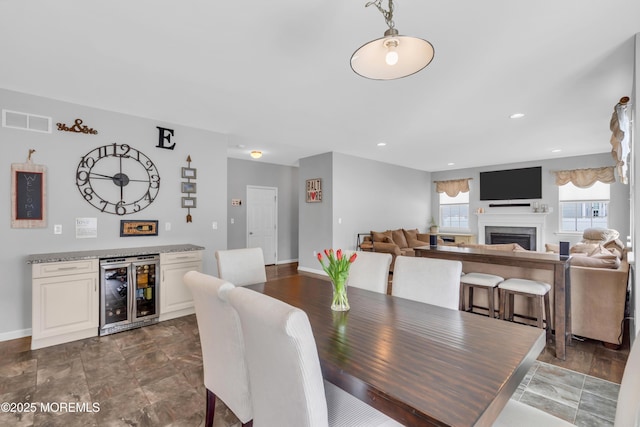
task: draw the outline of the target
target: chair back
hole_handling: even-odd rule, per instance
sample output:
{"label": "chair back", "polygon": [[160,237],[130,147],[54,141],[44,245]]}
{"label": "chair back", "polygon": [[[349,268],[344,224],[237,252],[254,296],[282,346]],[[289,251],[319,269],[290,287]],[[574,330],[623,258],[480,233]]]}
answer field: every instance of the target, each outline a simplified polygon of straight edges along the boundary
{"label": "chair back", "polygon": [[368,252],[362,251],[356,251],[356,259],[350,267],[349,272],[348,286],[352,286],[385,294],[387,293],[390,264],[392,260],[392,255],[387,253]]}
{"label": "chair back", "polygon": [[263,253],[261,248],[243,248],[245,249],[220,250],[215,252],[218,270],[218,276],[223,279],[234,284],[236,286],[244,286],[253,284],[266,282],[266,273]]}
{"label": "chair back", "polygon": [[640,427],[640,333],[635,339],[629,354],[624,371],[620,387],[617,403],[616,413],[614,427]]}
{"label": "chair back", "polygon": [[323,380],[316,345],[308,318],[305,312],[276,299],[245,288],[236,288],[228,293],[229,301],[239,314],[245,341],[247,363],[251,387],[255,427],[286,426],[307,427],[328,425],[327,404],[324,392]]}
{"label": "chair back", "polygon": [[396,256],[392,282],[392,295],[404,298],[458,310],[460,295],[460,278],[462,267],[462,263],[458,261],[436,259],[421,257]]}
{"label": "chair back", "polygon": [[235,287],[231,284],[218,278],[195,271],[190,271],[184,275],[183,281],[190,290],[193,296],[203,359],[204,381],[205,387],[219,397],[244,424],[253,418],[251,398],[248,375],[245,359],[245,352],[240,321],[236,312],[224,299],[224,294]]}

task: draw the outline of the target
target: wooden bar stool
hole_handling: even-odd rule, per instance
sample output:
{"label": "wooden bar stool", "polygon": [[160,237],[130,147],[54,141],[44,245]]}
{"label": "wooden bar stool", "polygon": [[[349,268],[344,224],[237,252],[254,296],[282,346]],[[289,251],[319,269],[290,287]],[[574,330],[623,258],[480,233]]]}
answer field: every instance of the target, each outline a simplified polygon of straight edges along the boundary
{"label": "wooden bar stool", "polygon": [[[511,278],[504,281],[498,285],[500,296],[500,318],[504,320],[506,316],[509,321],[513,321],[514,313],[514,295],[520,295],[529,298],[534,298],[535,300],[537,326],[545,330],[545,323],[544,319],[546,319],[546,329],[547,337],[550,337],[551,331],[551,321],[549,299],[549,292],[552,287],[548,284],[543,282],[532,280],[515,278]],[[529,316],[521,316],[527,318]]]}
{"label": "wooden bar stool", "polygon": [[[485,309],[484,307],[475,306],[473,300],[474,288],[479,288],[487,291],[488,301],[488,309],[487,307],[489,317],[494,318],[495,316],[495,305],[494,290],[498,284],[502,282],[504,278],[496,275],[472,272],[461,276],[460,280],[461,286],[460,293],[460,310],[465,311],[473,311],[474,307]],[[465,308],[465,290],[468,290],[468,306]]]}

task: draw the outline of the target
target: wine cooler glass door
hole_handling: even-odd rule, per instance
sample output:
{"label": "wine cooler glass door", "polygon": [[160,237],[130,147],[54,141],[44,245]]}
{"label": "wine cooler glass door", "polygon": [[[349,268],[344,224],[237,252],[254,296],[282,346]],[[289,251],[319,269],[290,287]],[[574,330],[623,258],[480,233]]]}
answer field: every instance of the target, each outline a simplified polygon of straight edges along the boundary
{"label": "wine cooler glass door", "polygon": [[102,291],[101,297],[102,301],[101,306],[101,328],[122,324],[129,322],[129,288],[131,280],[130,267],[131,263],[115,263],[111,264],[101,265]]}
{"label": "wine cooler glass door", "polygon": [[133,263],[133,273],[135,281],[135,288],[134,314],[134,319],[137,319],[158,316],[158,295],[157,280],[159,277],[159,261],[144,261]]}

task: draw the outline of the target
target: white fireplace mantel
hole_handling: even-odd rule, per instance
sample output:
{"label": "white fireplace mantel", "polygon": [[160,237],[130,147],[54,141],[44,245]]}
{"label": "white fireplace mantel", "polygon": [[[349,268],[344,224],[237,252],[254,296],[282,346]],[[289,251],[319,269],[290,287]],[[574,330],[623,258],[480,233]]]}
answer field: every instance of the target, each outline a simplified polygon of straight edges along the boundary
{"label": "white fireplace mantel", "polygon": [[476,214],[478,218],[478,243],[485,243],[486,239],[485,234],[485,227],[490,226],[517,227],[535,227],[536,231],[536,245],[537,251],[544,251],[545,220],[548,212],[541,213],[527,212],[519,212],[515,213],[480,213]]}

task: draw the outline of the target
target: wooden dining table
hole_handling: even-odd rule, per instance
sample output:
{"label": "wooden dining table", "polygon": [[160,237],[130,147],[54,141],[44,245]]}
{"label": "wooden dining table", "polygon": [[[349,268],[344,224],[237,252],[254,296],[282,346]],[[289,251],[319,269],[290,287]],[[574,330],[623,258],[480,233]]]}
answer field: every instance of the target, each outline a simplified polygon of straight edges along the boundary
{"label": "wooden dining table", "polygon": [[562,257],[557,254],[532,251],[504,251],[479,248],[438,245],[436,246],[422,246],[414,248],[415,256],[454,260],[519,267],[530,269],[550,270],[553,274],[552,291],[554,296],[553,309],[553,322],[555,337],[555,344],[556,358],[566,360],[566,347],[571,344],[572,336],[571,332],[570,265],[570,257]]}
{"label": "wooden dining table", "polygon": [[332,288],[330,281],[306,275],[296,275],[246,287],[298,307],[307,313],[314,334],[324,378],[406,426],[491,426],[545,345],[545,334],[541,329],[432,305],[352,287],[348,289],[350,311],[336,312],[331,310]]}

